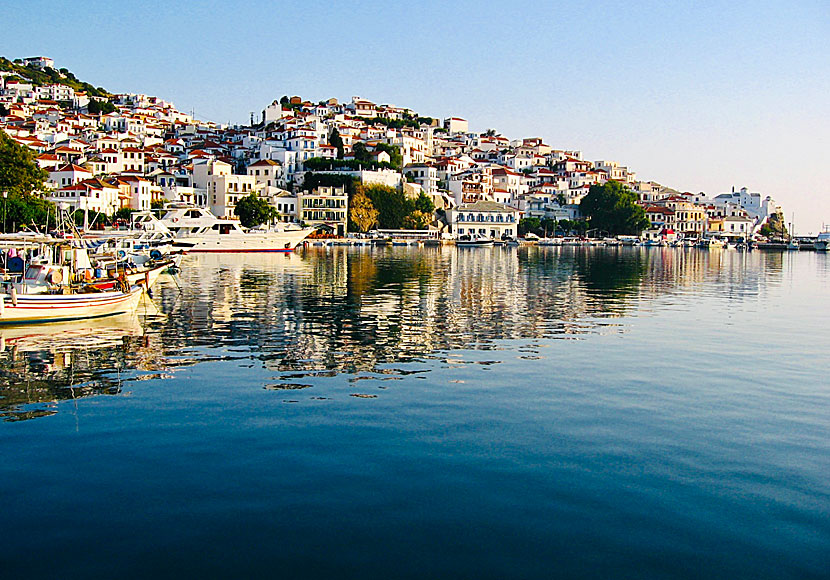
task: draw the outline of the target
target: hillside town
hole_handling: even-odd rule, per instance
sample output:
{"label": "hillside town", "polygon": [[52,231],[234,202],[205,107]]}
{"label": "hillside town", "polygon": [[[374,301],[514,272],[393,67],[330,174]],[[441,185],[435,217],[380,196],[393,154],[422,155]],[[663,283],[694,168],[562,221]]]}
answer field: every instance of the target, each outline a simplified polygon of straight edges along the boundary
{"label": "hillside town", "polygon": [[[278,210],[281,221],[318,227],[339,237],[349,232],[349,194],[343,187],[305,187],[311,174],[354,179],[364,186],[381,185],[401,189],[409,199],[428,196],[436,210],[430,227],[450,235],[517,236],[520,219],[580,220],[580,203],[594,185],[616,180],[635,193],[650,225],[642,235],[648,238],[720,236],[749,238],[781,209],[770,196],[743,188],[713,195],[678,191],[651,181],[640,180],[632,168],[612,160],[585,160],[579,150],[554,147],[538,136],[511,139],[492,129],[482,133],[470,131],[467,119],[453,116],[441,120],[423,116],[409,108],[377,103],[357,96],[343,102],[333,98],[317,102],[286,96],[269,104],[246,125],[222,125],[195,118],[162,98],[140,94],[94,95],[60,82],[38,84],[13,71],[0,71],[0,127],[11,139],[35,152],[37,164],[49,174],[42,197],[73,210],[84,210],[110,216],[123,209],[148,210],[168,202],[182,202],[210,210],[215,216],[234,218],[236,203],[254,193]],[[47,71],[59,80],[68,75],[46,56],[15,60],[18,68]]]}

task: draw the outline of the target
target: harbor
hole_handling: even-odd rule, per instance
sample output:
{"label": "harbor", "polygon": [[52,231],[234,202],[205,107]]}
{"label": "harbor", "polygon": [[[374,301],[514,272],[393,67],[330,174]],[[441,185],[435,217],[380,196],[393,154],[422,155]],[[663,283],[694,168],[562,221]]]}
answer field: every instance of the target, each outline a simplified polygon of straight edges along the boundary
{"label": "harbor", "polygon": [[501,249],[537,246],[541,248],[573,247],[588,248],[670,248],[715,251],[827,251],[820,238],[793,238],[788,243],[742,238],[675,238],[671,240],[628,236],[598,238],[572,237],[541,238],[534,236],[494,240],[485,236],[446,236],[434,230],[415,231],[399,230],[377,231],[358,237],[311,239],[314,229],[292,228],[245,230],[236,221],[216,218],[209,210],[173,203],[160,218],[149,212],[135,212],[131,230],[105,230],[86,234],[70,225],[54,235],[26,234],[0,236],[1,263],[0,324],[33,324],[111,316],[133,312],[144,295],[149,293],[162,272],[178,273],[183,257],[189,253],[216,253],[222,255],[257,253],[290,253],[300,248],[389,248],[399,247],[414,248]]}

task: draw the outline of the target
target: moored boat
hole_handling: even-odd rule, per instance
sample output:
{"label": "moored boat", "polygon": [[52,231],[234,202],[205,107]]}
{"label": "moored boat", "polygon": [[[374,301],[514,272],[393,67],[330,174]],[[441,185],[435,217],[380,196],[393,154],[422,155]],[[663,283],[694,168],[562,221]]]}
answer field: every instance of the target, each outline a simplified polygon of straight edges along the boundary
{"label": "moored boat", "polygon": [[18,294],[13,286],[6,292],[0,293],[0,324],[33,324],[103,317],[135,312],[145,288],[139,284],[125,289],[100,292],[85,292],[70,294]]}
{"label": "moored boat", "polygon": [[537,243],[537,245],[542,246],[562,246],[562,238],[540,238]]}
{"label": "moored boat", "polygon": [[698,247],[704,249],[721,249],[726,247],[726,242],[716,237],[702,238],[698,243]]}
{"label": "moored boat", "polygon": [[640,240],[638,236],[628,235],[618,235],[617,238],[622,246],[635,246],[640,244]]}
{"label": "moored boat", "polygon": [[489,247],[493,246],[494,242],[493,238],[488,238],[484,236],[461,235],[455,242],[456,246],[461,247]]}
{"label": "moored boat", "polygon": [[[219,218],[207,209],[183,204],[171,204],[164,215],[158,221],[173,234],[172,247],[191,252],[290,252],[316,230],[280,223],[270,228],[244,229],[237,220]],[[149,227],[157,218],[151,215],[144,217],[143,227]]]}
{"label": "moored boat", "polygon": [[817,236],[814,241],[814,247],[816,251],[823,252],[830,250],[830,227]]}

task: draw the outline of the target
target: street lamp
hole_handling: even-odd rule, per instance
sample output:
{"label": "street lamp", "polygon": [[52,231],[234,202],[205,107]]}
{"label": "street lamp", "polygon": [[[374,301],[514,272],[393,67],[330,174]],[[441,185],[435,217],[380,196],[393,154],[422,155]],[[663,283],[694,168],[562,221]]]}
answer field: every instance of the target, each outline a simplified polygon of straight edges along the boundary
{"label": "street lamp", "polygon": [[3,233],[6,233],[6,200],[9,192],[4,190],[2,195],[4,200],[3,205]]}

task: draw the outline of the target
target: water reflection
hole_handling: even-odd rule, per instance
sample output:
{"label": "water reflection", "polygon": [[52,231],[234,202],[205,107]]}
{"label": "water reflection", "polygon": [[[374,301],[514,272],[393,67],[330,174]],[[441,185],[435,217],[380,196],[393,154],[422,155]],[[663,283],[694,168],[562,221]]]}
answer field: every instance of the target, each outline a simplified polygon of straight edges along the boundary
{"label": "water reflection", "polygon": [[0,390],[0,416],[7,420],[19,420],[51,415],[56,412],[52,402],[96,394],[114,394],[121,391],[121,382],[97,372],[101,369],[123,368],[129,352],[133,360],[146,345],[142,342],[143,331],[136,315],[86,321],[69,322],[39,326],[0,327],[0,345],[2,386]]}
{"label": "water reflection", "polygon": [[787,254],[662,248],[555,248],[313,249],[293,255],[221,255],[189,256],[178,279],[162,278],[153,300],[159,311],[121,319],[2,330],[0,416],[11,421],[56,413],[54,401],[95,394],[120,393],[124,381],[161,376],[180,366],[218,359],[251,358],[276,375],[265,387],[285,391],[305,388],[309,378],[351,372],[353,380],[398,372],[383,365],[426,359],[454,349],[498,349],[499,341],[515,339],[572,338],[599,331],[623,332],[618,319],[648,300],[676,292],[702,292],[733,300],[757,294],[765,283],[779,279],[788,266]]}

